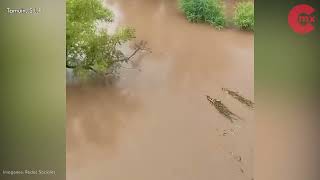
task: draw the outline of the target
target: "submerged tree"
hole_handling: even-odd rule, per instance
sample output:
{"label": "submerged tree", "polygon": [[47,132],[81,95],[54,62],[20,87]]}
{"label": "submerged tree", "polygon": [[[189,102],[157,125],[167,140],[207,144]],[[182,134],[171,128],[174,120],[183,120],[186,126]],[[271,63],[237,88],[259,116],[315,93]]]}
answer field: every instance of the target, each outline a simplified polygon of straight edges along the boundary
{"label": "submerged tree", "polygon": [[67,0],[67,15],[66,22],[67,20],[66,37],[66,67],[73,69],[76,76],[83,77],[88,77],[92,75],[96,77],[103,77],[109,74],[114,74],[122,62],[127,62],[139,51],[144,49],[146,43],[141,43],[135,47],[133,54],[127,57],[119,49],[119,45],[127,42],[135,38],[135,34],[134,29],[125,27],[118,29],[114,34],[108,34],[107,31],[97,28],[98,23],[108,22],[109,23],[113,21],[113,15],[111,11],[103,7],[101,0]]}

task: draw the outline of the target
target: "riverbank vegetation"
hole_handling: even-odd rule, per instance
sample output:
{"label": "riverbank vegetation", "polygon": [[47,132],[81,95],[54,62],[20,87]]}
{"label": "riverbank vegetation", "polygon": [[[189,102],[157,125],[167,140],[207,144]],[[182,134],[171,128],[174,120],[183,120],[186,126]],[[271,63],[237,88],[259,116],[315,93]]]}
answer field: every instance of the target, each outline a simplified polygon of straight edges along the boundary
{"label": "riverbank vegetation", "polygon": [[114,74],[123,62],[128,62],[132,56],[142,48],[137,48],[132,55],[126,57],[123,52],[119,50],[119,46],[135,38],[135,34],[134,29],[125,27],[119,29],[115,32],[111,34],[105,29],[98,29],[97,24],[106,22],[109,23],[113,21],[113,13],[109,10],[105,8],[100,0],[67,0],[66,5],[67,9],[66,30],[66,68],[73,69],[73,74],[79,78],[104,77],[110,74]]}
{"label": "riverbank vegetation", "polygon": [[[225,24],[233,24],[237,27],[242,30],[249,31],[254,31],[254,5],[252,1],[243,1],[236,3],[233,13],[233,18],[232,15],[229,21],[225,14],[225,6],[223,0],[178,0],[179,4],[179,9],[183,12],[187,19],[189,21],[193,23],[207,23],[219,29],[223,28],[228,25]],[[226,21],[230,22],[231,23],[226,23]]]}
{"label": "riverbank vegetation", "polygon": [[254,29],[254,6],[253,2],[240,2],[236,4],[233,21],[234,19],[234,24],[240,28],[240,29],[245,30],[253,31]]}
{"label": "riverbank vegetation", "polygon": [[225,25],[225,19],[223,7],[222,2],[219,0],[179,0],[179,6],[180,8],[184,13],[189,21],[195,23],[207,23],[212,25],[219,29],[224,27]]}

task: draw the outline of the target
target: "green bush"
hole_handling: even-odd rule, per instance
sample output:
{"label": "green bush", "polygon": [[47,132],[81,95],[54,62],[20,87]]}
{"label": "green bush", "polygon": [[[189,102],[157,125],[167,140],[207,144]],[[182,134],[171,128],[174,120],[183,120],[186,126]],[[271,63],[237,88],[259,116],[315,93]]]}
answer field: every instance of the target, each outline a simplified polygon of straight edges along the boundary
{"label": "green bush", "polygon": [[234,24],[240,28],[240,29],[245,30],[253,31],[254,29],[254,4],[251,2],[240,2],[236,5],[233,21],[234,19]]}
{"label": "green bush", "polygon": [[225,26],[225,22],[224,11],[223,6],[220,0],[179,0],[179,6],[182,11],[183,11],[187,18],[190,22],[198,23],[202,23],[203,22],[208,23],[220,29],[221,28]]}
{"label": "green bush", "polygon": [[103,7],[102,0],[66,0],[66,7],[67,16],[66,21],[66,68],[73,69],[74,74],[82,78],[86,78],[93,74],[94,76],[103,77],[107,74],[114,74],[119,67],[119,63],[128,61],[128,58],[119,50],[118,46],[129,41],[135,37],[134,29],[130,28],[120,28],[113,34],[108,34],[106,30],[100,30],[96,27],[98,22],[112,22],[113,18],[113,14],[110,10]]}

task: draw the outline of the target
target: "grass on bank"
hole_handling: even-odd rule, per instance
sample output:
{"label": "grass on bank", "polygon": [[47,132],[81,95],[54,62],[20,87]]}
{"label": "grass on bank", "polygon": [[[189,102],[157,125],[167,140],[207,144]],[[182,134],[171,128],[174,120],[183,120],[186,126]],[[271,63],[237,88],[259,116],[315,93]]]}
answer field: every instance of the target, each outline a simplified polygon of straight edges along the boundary
{"label": "grass on bank", "polygon": [[254,6],[253,2],[240,2],[236,4],[233,20],[235,25],[241,29],[241,30],[252,31],[254,30]]}
{"label": "grass on bank", "polygon": [[184,13],[189,21],[195,23],[207,23],[214,26],[219,29],[223,28],[225,25],[225,18],[223,5],[221,1],[219,0],[179,0],[179,7]]}

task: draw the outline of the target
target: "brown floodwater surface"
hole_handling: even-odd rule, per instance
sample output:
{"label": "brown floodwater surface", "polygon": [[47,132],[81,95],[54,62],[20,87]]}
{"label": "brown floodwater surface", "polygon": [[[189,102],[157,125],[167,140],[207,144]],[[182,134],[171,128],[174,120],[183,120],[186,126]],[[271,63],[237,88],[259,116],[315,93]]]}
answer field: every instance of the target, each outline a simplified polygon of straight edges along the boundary
{"label": "brown floodwater surface", "polygon": [[[129,68],[121,68],[119,80],[111,86],[105,87],[67,87],[67,180],[207,180],[251,180],[253,171],[253,131],[254,126],[253,111],[226,94],[220,88],[227,88],[238,92],[246,98],[253,100],[254,71],[253,66],[253,34],[232,29],[217,30],[206,24],[190,24],[178,9],[176,0],[107,0],[105,5],[114,12],[116,20],[112,28],[126,26],[135,27],[137,40],[146,40],[153,53],[142,53],[135,57],[133,64],[123,65]],[[207,100],[205,95],[219,99],[234,113],[240,116],[243,120],[232,123],[217,111]],[[229,129],[234,129],[234,133],[223,136],[222,131]]]}

